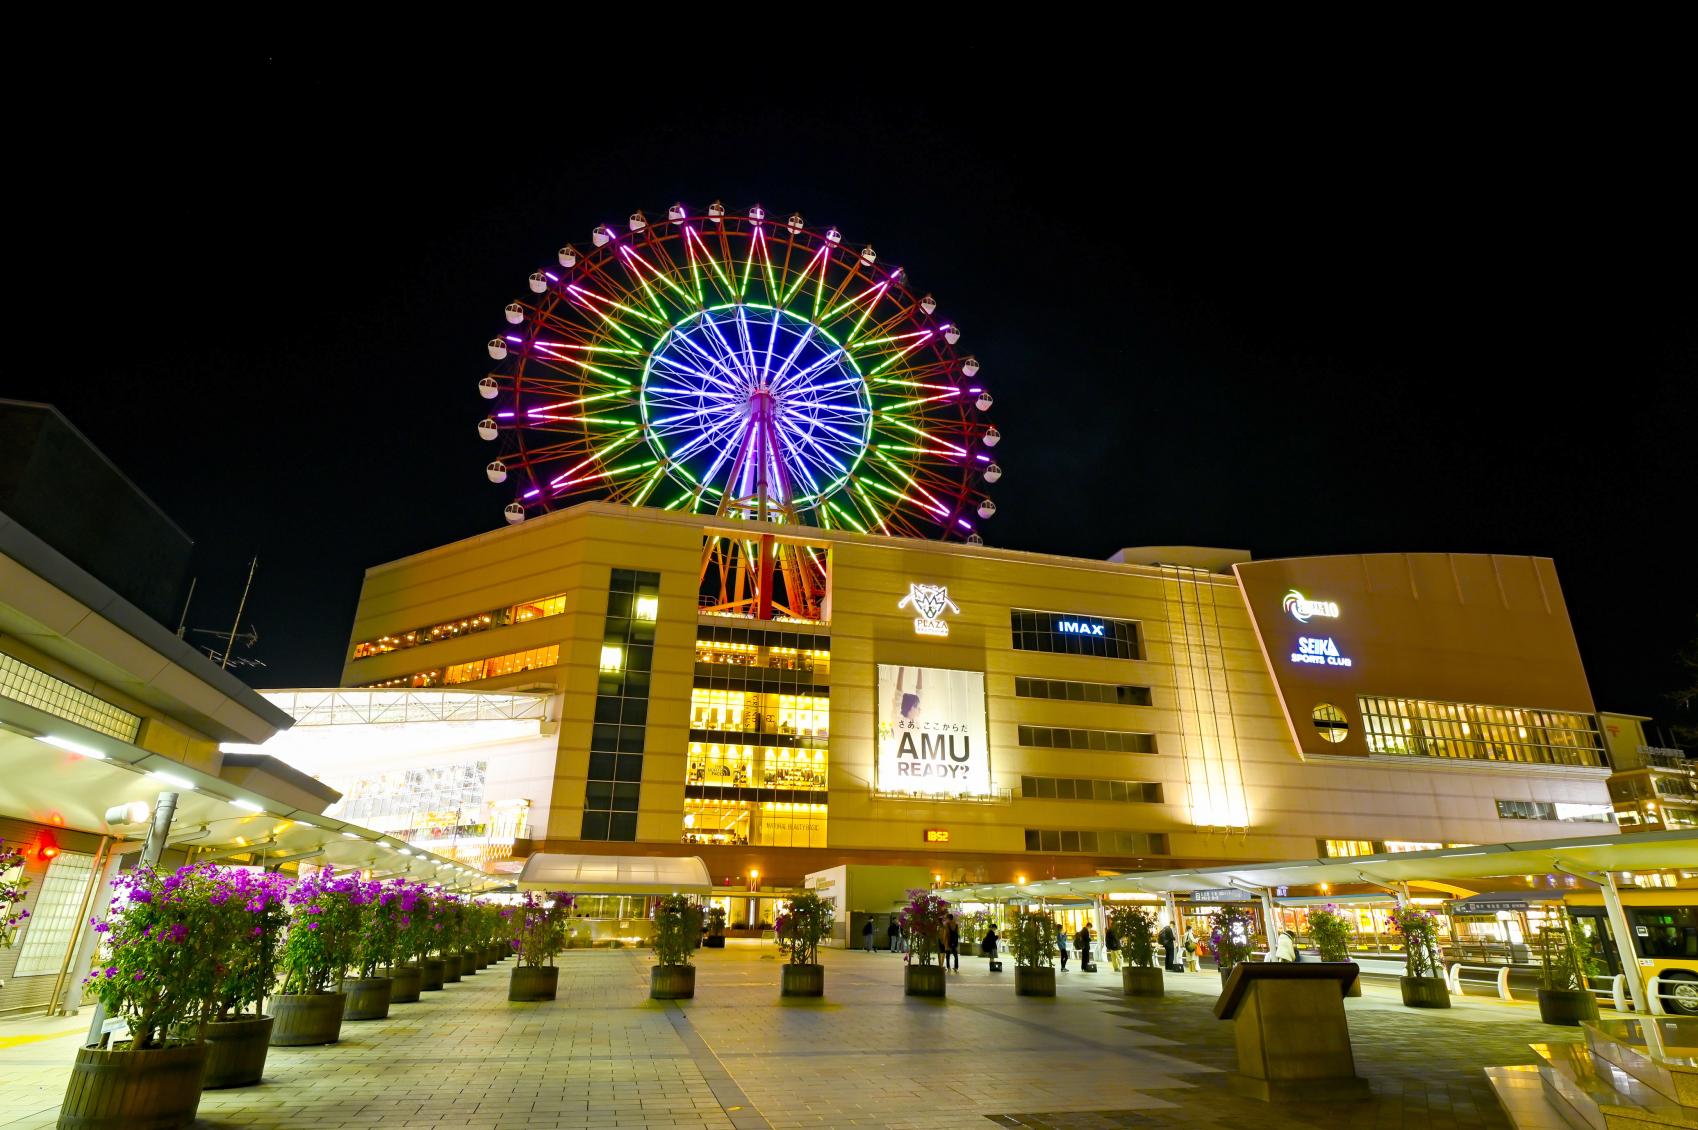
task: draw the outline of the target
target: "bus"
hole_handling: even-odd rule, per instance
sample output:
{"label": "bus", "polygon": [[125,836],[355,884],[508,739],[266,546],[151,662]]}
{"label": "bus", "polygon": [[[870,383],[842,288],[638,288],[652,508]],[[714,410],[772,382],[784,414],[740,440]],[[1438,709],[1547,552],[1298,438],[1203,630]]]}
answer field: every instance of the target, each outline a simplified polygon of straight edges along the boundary
{"label": "bus", "polygon": [[[1619,892],[1624,911],[1633,932],[1633,952],[1644,982],[1654,975],[1660,980],[1664,1008],[1675,1015],[1698,1016],[1698,889],[1624,889]],[[1621,951],[1612,932],[1601,891],[1567,893],[1563,900],[1581,932],[1591,941],[1595,956],[1607,966],[1611,975],[1622,972]]]}

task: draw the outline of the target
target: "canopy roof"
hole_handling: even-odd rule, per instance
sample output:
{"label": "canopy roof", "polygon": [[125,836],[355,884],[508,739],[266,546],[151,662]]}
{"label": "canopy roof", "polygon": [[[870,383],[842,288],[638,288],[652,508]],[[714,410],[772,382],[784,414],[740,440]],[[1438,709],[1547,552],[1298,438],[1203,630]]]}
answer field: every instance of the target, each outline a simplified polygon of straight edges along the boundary
{"label": "canopy roof", "polygon": [[1311,859],[1038,881],[1021,884],[985,884],[950,888],[940,893],[952,901],[985,901],[1099,896],[1118,892],[1179,893],[1237,888],[1249,890],[1330,885],[1422,883],[1477,892],[1498,889],[1490,880],[1511,876],[1579,873],[1644,871],[1693,866],[1698,859],[1698,830],[1687,829],[1619,835],[1612,829],[1569,839],[1493,844],[1335,859]]}
{"label": "canopy roof", "polygon": [[656,895],[678,893],[711,893],[713,886],[707,867],[700,857],[664,857],[537,853],[527,859],[518,881],[521,889],[563,889],[575,894],[627,894]]}

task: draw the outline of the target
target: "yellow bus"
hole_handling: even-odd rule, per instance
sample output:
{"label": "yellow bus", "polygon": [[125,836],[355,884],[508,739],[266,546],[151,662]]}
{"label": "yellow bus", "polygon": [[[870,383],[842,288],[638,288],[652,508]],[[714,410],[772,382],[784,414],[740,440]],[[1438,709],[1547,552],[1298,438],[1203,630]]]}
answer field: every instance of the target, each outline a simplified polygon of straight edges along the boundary
{"label": "yellow bus", "polygon": [[[1648,985],[1651,975],[1659,978],[1664,1010],[1679,1015],[1698,1016],[1698,889],[1623,889],[1619,894],[1633,934],[1633,952],[1642,978]],[[1600,891],[1569,893],[1563,900],[1580,929],[1592,942],[1595,954],[1613,974],[1622,972],[1620,949],[1614,937]]]}

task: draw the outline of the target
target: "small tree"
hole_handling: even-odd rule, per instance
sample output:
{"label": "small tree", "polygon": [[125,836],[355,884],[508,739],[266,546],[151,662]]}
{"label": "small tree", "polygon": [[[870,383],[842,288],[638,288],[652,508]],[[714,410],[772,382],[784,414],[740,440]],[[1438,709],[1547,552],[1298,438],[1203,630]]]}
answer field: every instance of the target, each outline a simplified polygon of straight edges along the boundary
{"label": "small tree", "polygon": [[227,959],[216,971],[210,1020],[229,1021],[246,1008],[258,1015],[260,1002],[274,990],[282,941],[288,918],[286,898],[290,882],[277,873],[258,874],[244,869],[221,869],[215,879],[222,890],[212,896],[224,917],[230,920],[222,931],[234,939]]}
{"label": "small tree", "polygon": [[702,910],[686,896],[674,894],[662,897],[657,904],[654,916],[654,933],[652,948],[660,965],[687,965],[691,955],[698,945],[702,934]]}
{"label": "small tree", "polygon": [[30,916],[29,910],[20,907],[30,880],[22,874],[25,860],[21,851],[7,846],[4,840],[0,838],[0,951],[13,945],[23,922]]}
{"label": "small tree", "polygon": [[319,994],[337,991],[355,959],[361,933],[367,927],[369,891],[356,874],[336,875],[329,868],[308,878],[298,880],[288,894],[291,918],[281,957],[285,994]]}
{"label": "small tree", "polygon": [[1432,913],[1411,907],[1400,907],[1393,917],[1394,927],[1403,935],[1406,961],[1406,975],[1412,978],[1435,978],[1440,976],[1441,956],[1437,940],[1436,923]]}
{"label": "small tree", "polygon": [[520,966],[533,968],[552,964],[555,957],[566,947],[566,916],[575,899],[566,891],[546,892],[526,891],[520,903],[500,911],[509,928],[509,943],[519,959]]}
{"label": "small tree", "polygon": [[356,941],[353,965],[360,978],[376,978],[380,968],[391,967],[396,963],[402,929],[401,920],[407,916],[402,909],[398,890],[392,886],[376,882],[362,884],[367,909],[364,925]]}
{"label": "small tree", "polygon": [[398,928],[396,955],[398,963],[405,966],[416,966],[430,951],[436,936],[435,921],[432,909],[433,893],[423,884],[397,878],[389,881],[386,886],[393,885],[396,893],[397,924]]}
{"label": "small tree", "polygon": [[1590,989],[1590,979],[1603,971],[1603,967],[1592,952],[1589,941],[1574,920],[1563,914],[1558,925],[1548,925],[1540,929],[1541,977],[1543,988],[1555,991],[1581,991]]}
{"label": "small tree", "polygon": [[1323,962],[1343,962],[1348,960],[1349,948],[1354,936],[1354,931],[1348,920],[1332,904],[1322,908],[1311,910],[1308,916],[1309,932]]}
{"label": "small tree", "polygon": [[915,889],[908,892],[910,902],[899,912],[898,921],[911,962],[923,966],[931,966],[941,950],[951,905],[943,898],[923,889]]}
{"label": "small tree", "polygon": [[775,926],[780,947],[788,952],[790,965],[817,965],[819,943],[830,931],[836,911],[833,904],[810,891],[791,898],[788,910],[777,919]]}
{"label": "small tree", "polygon": [[1147,968],[1155,965],[1157,922],[1155,913],[1147,908],[1137,906],[1119,905],[1110,911],[1110,927],[1115,933],[1130,966],[1134,968]]}
{"label": "small tree", "polygon": [[1008,940],[1008,947],[1019,968],[1053,968],[1060,927],[1049,913],[1022,909],[1015,912]]}
{"label": "small tree", "polygon": [[1253,919],[1246,910],[1228,906],[1210,915],[1211,931],[1209,946],[1219,968],[1224,971],[1247,959],[1252,948]]}
{"label": "small tree", "polygon": [[706,927],[708,935],[712,937],[723,937],[726,926],[726,912],[722,906],[714,905],[708,908],[706,915]]}

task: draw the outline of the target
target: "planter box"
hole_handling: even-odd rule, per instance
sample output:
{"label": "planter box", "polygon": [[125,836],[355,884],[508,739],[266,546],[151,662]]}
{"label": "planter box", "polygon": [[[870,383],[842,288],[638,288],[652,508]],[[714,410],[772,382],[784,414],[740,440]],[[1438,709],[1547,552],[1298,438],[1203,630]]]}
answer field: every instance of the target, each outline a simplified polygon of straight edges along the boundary
{"label": "planter box", "polygon": [[1574,990],[1557,990],[1541,988],[1536,992],[1541,1020],[1549,1024],[1578,1026],[1584,1021],[1597,1021],[1599,1017],[1596,999],[1590,991]]}
{"label": "planter box", "polygon": [[462,977],[475,975],[480,967],[477,955],[472,951],[463,951],[460,955],[460,966]]}
{"label": "planter box", "polygon": [[703,940],[703,948],[719,948],[723,949],[725,946],[725,938],[722,934],[718,936],[709,936]]}
{"label": "planter box", "polygon": [[207,1056],[202,1086],[205,1090],[255,1085],[262,1080],[273,1022],[272,1016],[240,1016],[228,1021],[208,1023],[206,1030]]}
{"label": "planter box", "polygon": [[442,990],[444,986],[445,964],[442,958],[427,957],[421,959],[420,965],[421,973],[421,990],[426,991],[435,991]]}
{"label": "planter box", "polygon": [[1139,997],[1159,997],[1164,995],[1164,971],[1157,967],[1136,967],[1128,966],[1122,969],[1123,995]]}
{"label": "planter box", "polygon": [[696,967],[687,965],[657,965],[651,968],[651,985],[649,995],[651,999],[679,999],[694,998]]}
{"label": "planter box", "polygon": [[530,1002],[556,1000],[559,968],[553,966],[543,967],[518,966],[511,971],[508,998],[509,1002]]}
{"label": "planter box", "polygon": [[274,997],[271,1002],[274,1024],[270,1039],[272,1046],[309,1046],[337,1043],[346,1001],[346,993],[337,992],[320,994],[285,994]]}
{"label": "planter box", "polygon": [[781,967],[781,996],[790,997],[823,997],[824,987],[824,972],[823,965],[815,964],[786,964]]}
{"label": "planter box", "polygon": [[905,967],[905,996],[944,997],[946,993],[946,976],[942,965],[922,965],[910,964]]}
{"label": "planter box", "polygon": [[392,980],[388,977],[345,978],[342,983],[342,989],[347,998],[343,1019],[353,1021],[387,1019],[391,1002]]}
{"label": "planter box", "polygon": [[417,1002],[420,996],[422,977],[422,972],[418,966],[409,965],[390,968],[388,972],[392,982],[390,999],[392,1004]]}
{"label": "planter box", "polygon": [[448,983],[457,983],[462,980],[461,961],[459,954],[445,954],[442,959],[443,963],[443,982]]}
{"label": "planter box", "polygon": [[97,1047],[79,1048],[59,1115],[58,1127],[70,1130],[170,1130],[194,1123],[208,1054],[208,1045],[196,1042],[152,1050],[104,1050]]}
{"label": "planter box", "polygon": [[1056,970],[1052,967],[1016,967],[1015,974],[1015,991],[1018,996],[1054,997],[1056,993]]}
{"label": "planter box", "polygon": [[1448,982],[1442,977],[1435,978],[1431,977],[1420,978],[1404,976],[1399,979],[1403,1003],[1409,1007],[1432,1008],[1450,1008],[1451,1004]]}

